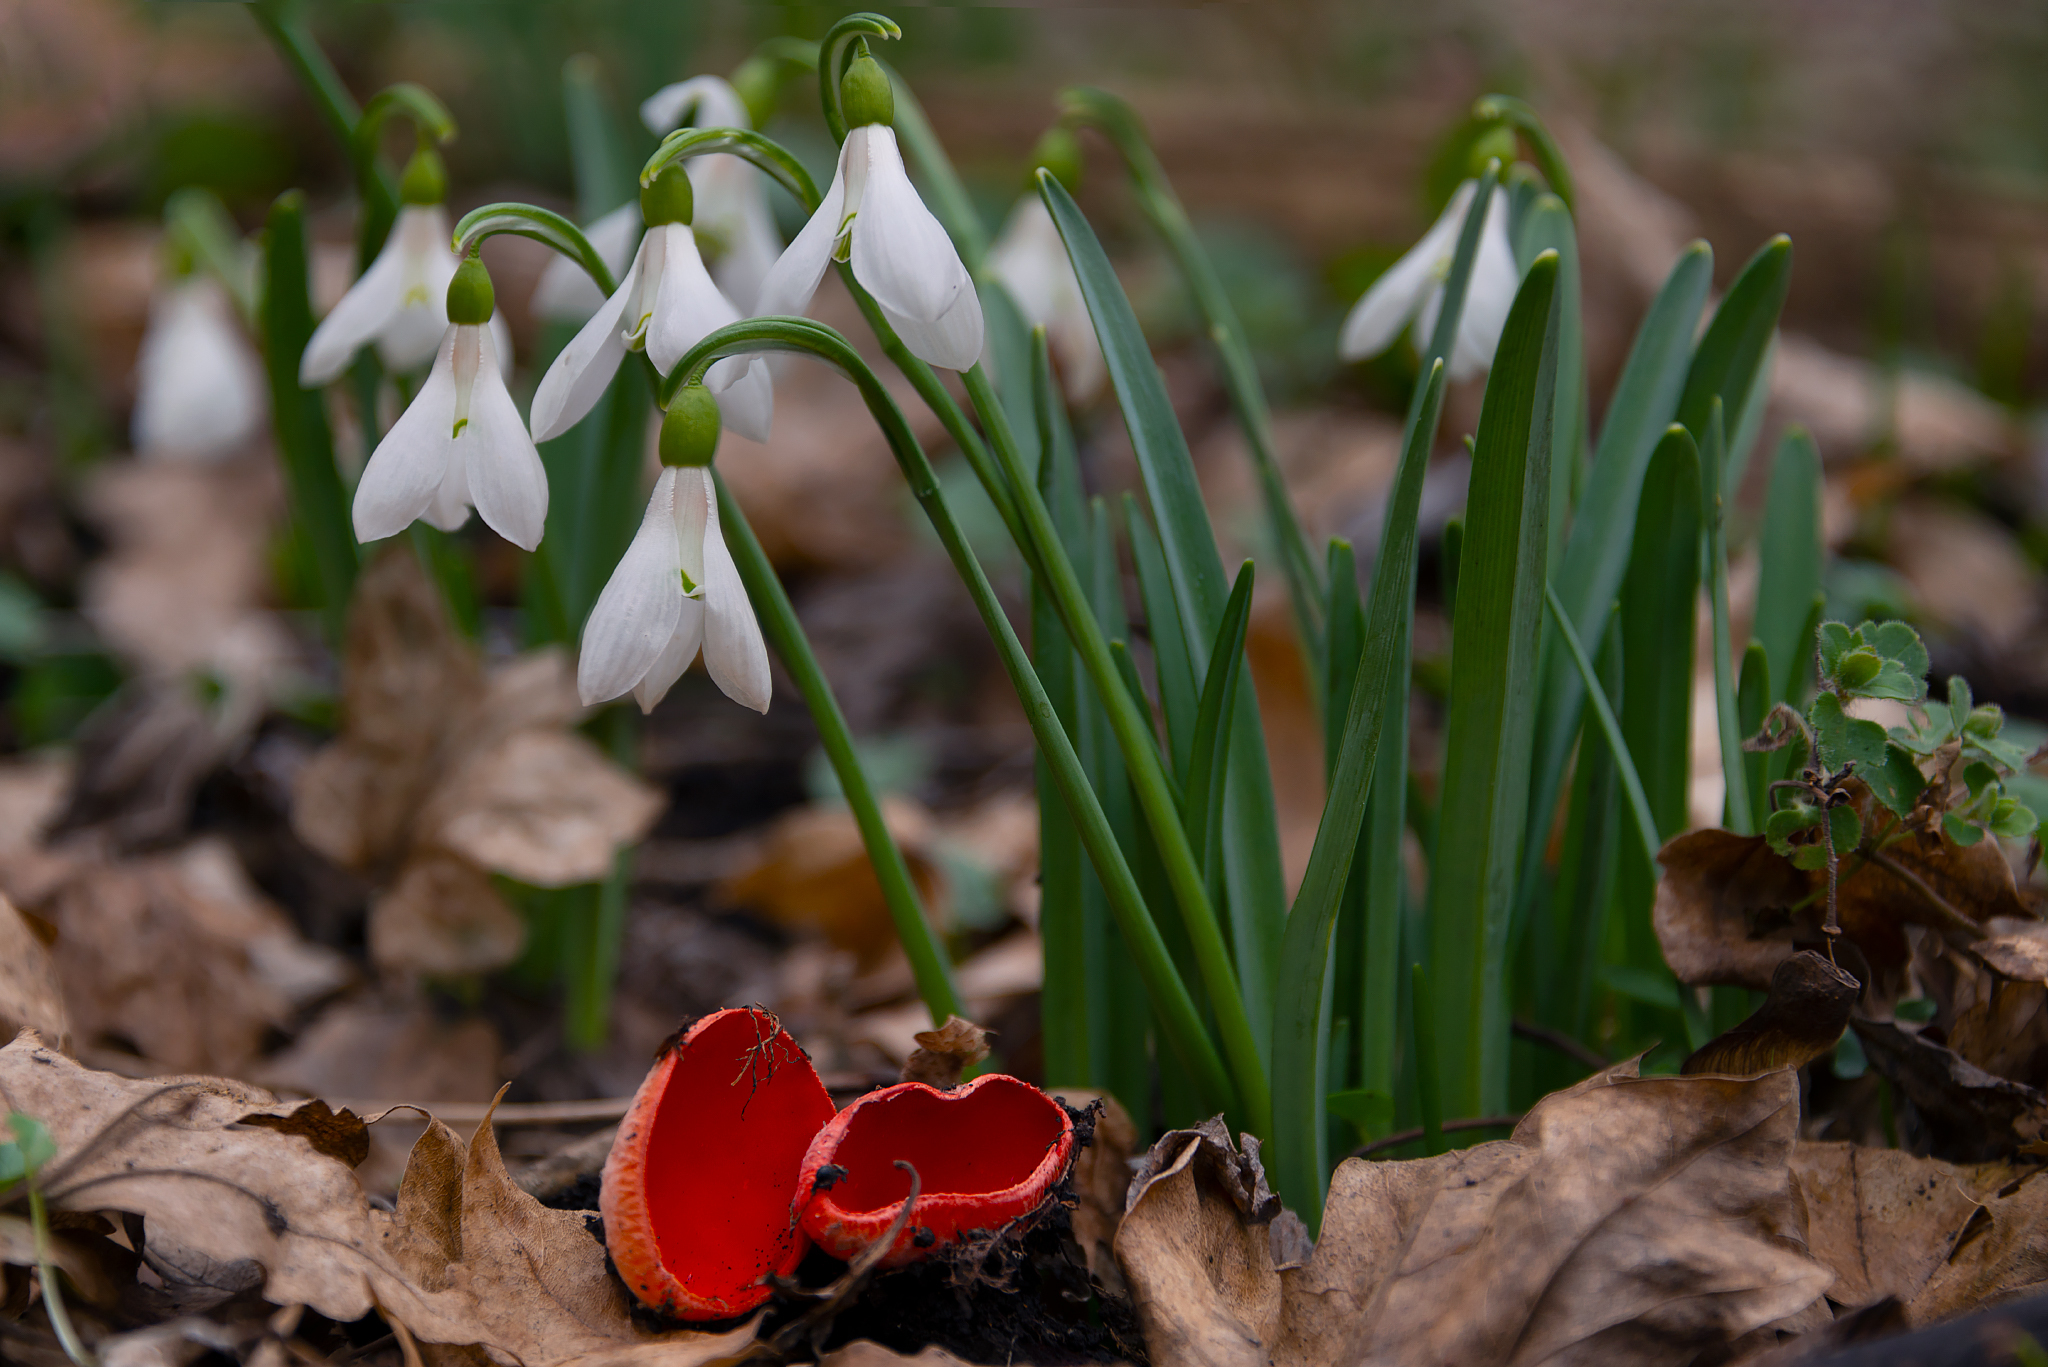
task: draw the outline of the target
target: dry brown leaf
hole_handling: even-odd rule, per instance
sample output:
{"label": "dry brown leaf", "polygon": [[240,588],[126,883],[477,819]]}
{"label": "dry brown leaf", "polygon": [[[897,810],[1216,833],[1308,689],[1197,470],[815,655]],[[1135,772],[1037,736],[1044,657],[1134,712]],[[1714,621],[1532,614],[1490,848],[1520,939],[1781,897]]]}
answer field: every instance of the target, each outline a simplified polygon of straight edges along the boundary
{"label": "dry brown leaf", "polygon": [[1844,1308],[1855,1309],[1892,1297],[1910,1301],[1945,1261],[1956,1239],[1979,1207],[1977,1169],[1966,1169],[1899,1151],[1839,1143],[1800,1143],[1792,1158],[1792,1167],[1806,1214],[1807,1243],[1814,1256],[1837,1274],[1827,1298]]}
{"label": "dry brown leaf", "polygon": [[537,886],[556,887],[601,880],[610,870],[615,850],[644,836],[661,810],[663,797],[616,766],[591,741],[566,731],[518,730],[496,745],[476,751],[437,790],[420,818],[438,843],[481,866]]}
{"label": "dry brown leaf", "polygon": [[1725,830],[1709,829],[1677,836],[1659,852],[1666,874],[1657,886],[1653,917],[1658,939],[1671,969],[1682,983],[1743,986],[1766,991],[1777,966],[1797,951],[1788,935],[1756,936],[1751,929],[1760,912],[1781,910],[1799,901],[1810,888],[1805,874],[1771,851],[1763,838],[1739,836]]}
{"label": "dry brown leaf", "polygon": [[548,1210],[518,1188],[503,1165],[488,1119],[467,1146],[440,1122],[431,1122],[414,1155],[394,1213],[374,1210],[348,1165],[317,1152],[305,1137],[241,1122],[253,1111],[284,1112],[269,1095],[217,1077],[139,1082],[85,1069],[26,1035],[0,1051],[0,1104],[45,1120],[59,1152],[45,1172],[46,1192],[58,1210],[128,1210],[146,1220],[145,1260],[163,1282],[232,1294],[257,1289],[274,1304],[306,1306],[335,1320],[356,1320],[375,1307],[423,1343],[483,1347],[495,1361],[542,1367],[575,1362],[591,1367],[688,1367],[732,1354],[751,1337],[751,1325],[722,1335],[642,1332],[632,1322],[624,1289],[608,1271],[604,1250],[579,1213]]}
{"label": "dry brown leaf", "polygon": [[[773,822],[749,865],[718,886],[721,899],[756,910],[779,923],[817,930],[838,946],[856,952],[864,969],[874,967],[898,945],[888,908],[851,814],[843,805],[819,804],[792,809]],[[885,823],[901,849],[928,913],[939,915],[941,882],[926,852],[932,838],[932,821],[922,806],[890,796],[881,802]]]}
{"label": "dry brown leaf", "polygon": [[1113,1256],[1114,1239],[1123,1215],[1131,1179],[1130,1160],[1137,1141],[1136,1128],[1127,1110],[1111,1094],[1084,1089],[1057,1089],[1053,1095],[1068,1107],[1084,1111],[1096,1105],[1092,1142],[1077,1152],[1071,1182],[1077,1203],[1072,1215],[1073,1236],[1087,1258],[1090,1274],[1098,1281],[1120,1290],[1123,1284]]}
{"label": "dry brown leaf", "polygon": [[393,886],[375,899],[368,918],[367,937],[372,958],[383,971],[453,976],[486,972],[513,962],[525,944],[526,922],[502,898],[486,873],[476,865],[438,850],[421,850],[406,862]]}
{"label": "dry brown leaf", "polygon": [[940,1028],[915,1034],[916,1047],[902,1069],[902,1080],[919,1082],[942,1089],[949,1089],[958,1085],[965,1070],[990,1056],[989,1031],[958,1016],[950,1016]]}
{"label": "dry brown leaf", "polygon": [[1916,1138],[1938,1156],[1958,1162],[1989,1160],[2011,1154],[2018,1144],[2039,1139],[2048,1133],[2048,1092],[1989,1072],[1919,1031],[1860,1018],[1851,1022],[1871,1064],[1912,1103],[1912,1114],[1924,1133]]}
{"label": "dry brown leaf", "polygon": [[24,1029],[33,1030],[64,1047],[68,1045],[70,1026],[60,984],[48,946],[23,914],[0,894],[0,1035],[10,1038]]}
{"label": "dry brown leaf", "polygon": [[1428,1364],[1680,1363],[1810,1308],[1832,1279],[1800,1243],[1788,1168],[1799,1116],[1796,1076],[1782,1071],[1751,1079],[1633,1076],[1633,1065],[1621,1065],[1538,1103],[1510,1139],[1412,1163],[1347,1161],[1337,1171],[1315,1253],[1299,1271],[1274,1271],[1268,1241],[1238,1215],[1235,1203],[1192,1171],[1195,1144],[1134,1193],[1117,1246],[1156,1363]]}
{"label": "dry brown leaf", "polygon": [[1914,1325],[1927,1324],[2048,1285],[2048,1184],[2039,1180],[2038,1169],[2028,1169],[1982,1197],[1982,1205],[1964,1227],[1947,1259],[1907,1305],[1907,1316]]}

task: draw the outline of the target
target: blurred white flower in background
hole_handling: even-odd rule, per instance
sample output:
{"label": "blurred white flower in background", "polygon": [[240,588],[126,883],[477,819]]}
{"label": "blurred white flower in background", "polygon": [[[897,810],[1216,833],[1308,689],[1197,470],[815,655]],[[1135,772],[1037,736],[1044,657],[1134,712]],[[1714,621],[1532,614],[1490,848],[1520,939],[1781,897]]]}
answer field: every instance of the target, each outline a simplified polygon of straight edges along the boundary
{"label": "blurred white flower in background", "polygon": [[653,709],[701,650],[709,676],[731,699],[765,714],[770,701],[771,681],[765,643],[739,574],[719,530],[715,490],[707,467],[664,468],[655,486],[641,527],[606,585],[585,626],[578,672],[579,695],[588,706],[632,692],[644,712]]}
{"label": "blurred white flower in background", "polygon": [[987,259],[987,270],[1007,288],[1029,325],[1045,328],[1067,398],[1078,404],[1094,394],[1107,374],[1102,352],[1065,245],[1043,200],[1034,192],[1019,199]]}
{"label": "blurred white flower in background", "polygon": [[[588,320],[605,301],[595,282],[578,263],[562,255],[553,255],[542,272],[530,304],[535,313],[552,321],[578,323]],[[583,229],[585,238],[615,278],[622,274],[633,259],[643,228],[640,207],[636,197],[608,212]]]}
{"label": "blurred white flower in background", "polygon": [[[783,248],[768,202],[766,176],[740,156],[720,153],[693,159],[691,172],[696,197],[693,224],[702,254],[721,291],[746,316],[756,313],[761,287]],[[681,126],[752,129],[747,108],[731,84],[718,76],[704,75],[664,87],[640,105],[642,121],[658,138]]]}
{"label": "blurred white flower in background", "polygon": [[228,456],[254,433],[268,412],[259,360],[240,326],[225,288],[209,277],[189,275],[165,285],[153,298],[137,364],[137,396],[130,433],[137,453],[146,457],[206,461]]}
{"label": "blurred white flower in background", "polygon": [[847,133],[831,185],[814,214],[776,263],[762,287],[756,310],[761,315],[800,315],[808,307],[831,260],[850,261],[855,280],[875,299],[886,319],[912,353],[932,365],[960,371],[971,369],[980,358],[984,343],[983,318],[975,285],[946,231],[922,201],[908,177],[893,128],[893,96],[888,77],[873,58],[864,55],[854,60],[844,81]]}
{"label": "blurred white flower in background", "polygon": [[499,345],[486,320],[493,318],[493,290],[480,260],[464,261],[447,289],[446,311],[453,320],[446,326],[430,373],[414,399],[377,446],[363,472],[353,504],[353,522],[359,541],[390,537],[421,517],[445,531],[459,530],[473,505],[491,528],[520,548],[532,551],[542,538],[548,501],[545,469],[504,381]]}
{"label": "blurred white flower in background", "polygon": [[[1463,181],[1437,221],[1422,238],[1366,291],[1347,317],[1340,337],[1339,354],[1349,362],[1387,351],[1410,321],[1415,321],[1417,346],[1425,346],[1435,327],[1462,222],[1478,185],[1475,180]],[[1496,188],[1487,207],[1459,328],[1447,362],[1450,380],[1467,380],[1490,367],[1520,280],[1509,237],[1506,193]]]}

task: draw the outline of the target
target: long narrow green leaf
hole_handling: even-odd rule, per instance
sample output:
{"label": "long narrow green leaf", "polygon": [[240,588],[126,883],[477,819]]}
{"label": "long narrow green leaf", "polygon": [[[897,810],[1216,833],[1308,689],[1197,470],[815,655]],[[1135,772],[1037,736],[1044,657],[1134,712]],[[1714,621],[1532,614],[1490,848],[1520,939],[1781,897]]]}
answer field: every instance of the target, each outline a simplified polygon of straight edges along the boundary
{"label": "long narrow green leaf", "polygon": [[765,635],[793,678],[819,732],[819,738],[855,821],[878,881],[898,939],[910,963],[916,987],[936,1028],[951,1015],[964,1015],[946,954],[927,916],[902,853],[888,829],[877,796],[862,767],[850,728],[824,673],[810,647],[795,610],[750,525],[721,477],[716,480],[720,526]]}
{"label": "long narrow green leaf", "polygon": [[[1376,562],[1365,629],[1327,801],[1301,887],[1289,916],[1283,947],[1274,1031],[1275,1129],[1267,1153],[1276,1189],[1314,1231],[1319,1227],[1326,1164],[1327,983],[1331,938],[1359,840],[1390,701],[1406,702],[1405,679],[1396,678],[1394,641],[1402,633],[1412,601],[1417,522],[1422,486],[1441,411],[1446,376],[1440,359],[1425,382],[1424,402],[1409,425],[1390,501],[1387,527]],[[1547,314],[1556,258],[1548,257],[1530,275]],[[1501,352],[1513,361],[1509,339],[1522,342],[1512,313]]]}
{"label": "long narrow green leaf", "polygon": [[1761,246],[1733,282],[1697,346],[1675,419],[1688,428],[1697,444],[1704,445],[1712,400],[1718,396],[1724,404],[1724,425],[1739,428],[1772,337],[1789,288],[1793,246],[1782,233]]}
{"label": "long narrow green leaf", "polygon": [[1075,818],[1083,846],[1108,890],[1110,905],[1151,998],[1165,1040],[1214,1103],[1240,1118],[1248,1114],[1228,1068],[1206,1031],[1076,754],[998,598],[945,500],[938,478],[892,397],[850,343],[832,329],[802,319],[768,318],[740,321],[709,334],[680,359],[662,386],[664,401],[723,356],[773,350],[797,351],[820,357],[852,379],[891,446],[911,488],[965,584],[995,644],[1061,794]]}
{"label": "long narrow green leaf", "polygon": [[1443,1072],[1437,1033],[1439,1013],[1424,966],[1418,962],[1411,967],[1411,995],[1413,1035],[1420,1116],[1426,1153],[1432,1156],[1446,1151],[1442,1128],[1444,1109],[1440,1082]]}
{"label": "long narrow green leaf", "polygon": [[[1613,896],[1621,820],[1617,768],[1605,732],[1589,706],[1575,769],[1556,886],[1549,904],[1552,911],[1550,933],[1537,939],[1546,1024],[1582,1041],[1591,1034],[1597,968]],[[1606,630],[1597,663],[1598,691],[1610,711],[1622,692],[1620,633]],[[1537,1080],[1539,1094],[1574,1082],[1581,1072],[1558,1056]]]}
{"label": "long narrow green leaf", "polygon": [[[1602,634],[1627,569],[1644,476],[1653,453],[1676,412],[1692,358],[1694,334],[1711,280],[1712,253],[1704,242],[1694,242],[1679,257],[1638,330],[1609,407],[1562,558],[1551,576],[1559,597],[1582,641]],[[1575,739],[1584,702],[1583,685],[1570,663],[1546,636],[1531,790],[1531,824],[1524,841],[1533,873]]]}
{"label": "long narrow green leaf", "polygon": [[347,496],[334,460],[333,440],[320,393],[299,387],[300,359],[313,330],[304,194],[289,190],[272,205],[264,232],[264,278],[261,305],[261,333],[273,425],[296,525],[307,539],[318,578],[322,610],[330,641],[340,643],[358,561]]}
{"label": "long narrow green leaf", "polygon": [[1223,782],[1229,754],[1226,729],[1242,669],[1254,578],[1253,562],[1243,562],[1210,653],[1209,668],[1199,700],[1191,759],[1184,787],[1187,831],[1197,859],[1208,873],[1213,895],[1217,883],[1223,810]]}
{"label": "long narrow green leaf", "polygon": [[1288,496],[1275,453],[1268,407],[1245,333],[1219,277],[1149,141],[1140,118],[1124,100],[1101,90],[1078,88],[1063,92],[1060,101],[1064,115],[1098,127],[1118,150],[1131,177],[1139,205],[1167,245],[1219,357],[1225,388],[1250,451],[1273,542],[1283,567],[1297,621],[1309,646],[1312,667],[1321,667],[1321,585],[1310,547]]}
{"label": "long narrow green leaf", "polygon": [[[1755,736],[1763,725],[1771,704],[1772,685],[1767,654],[1760,642],[1752,639],[1745,648],[1737,691],[1737,719],[1740,738]],[[1759,822],[1768,810],[1768,783],[1771,777],[1768,753],[1744,753],[1741,758],[1743,780],[1747,788],[1749,806],[1753,821]]]}
{"label": "long narrow green leaf", "polygon": [[1588,658],[1553,587],[1545,586],[1546,601],[1564,649],[1587,688],[1587,707],[1597,722],[1610,761],[1614,766],[1646,860],[1654,863],[1662,842],[1640,778],[1593,662]]}
{"label": "long narrow green leaf", "polygon": [[1820,520],[1821,458],[1808,432],[1794,427],[1781,439],[1770,475],[1760,546],[1760,571],[1752,636],[1765,649],[1772,686],[1770,701],[1799,701],[1800,680],[1814,640],[1807,622],[1813,599],[1821,593],[1824,550]]}
{"label": "long narrow green leaf", "polygon": [[1487,385],[1476,439],[1455,618],[1442,810],[1430,892],[1431,973],[1446,1074],[1443,1104],[1458,1114],[1496,1114],[1506,1105],[1508,1026],[1504,965],[1528,797],[1527,774],[1548,523],[1551,410],[1555,395],[1557,257],[1547,253],[1530,266],[1510,312]]}
{"label": "long narrow green leaf", "polygon": [[1553,417],[1551,478],[1547,564],[1558,565],[1564,549],[1565,533],[1573,517],[1572,500],[1581,456],[1586,387],[1579,257],[1573,220],[1563,200],[1552,193],[1536,197],[1518,230],[1515,243],[1516,259],[1525,267],[1546,249],[1559,253],[1559,349]]}
{"label": "long narrow green leaf", "polygon": [[632,156],[621,134],[605,90],[602,67],[596,58],[586,53],[573,55],[564,62],[561,77],[579,219],[589,224],[637,195]]}
{"label": "long narrow green leaf", "polygon": [[1134,495],[1125,493],[1123,507],[1127,541],[1131,547],[1152,646],[1160,704],[1175,772],[1185,782],[1191,760],[1198,696],[1197,685],[1172,584],[1156,532]]}
{"label": "long narrow green leaf", "polygon": [[[1129,302],[1093,230],[1060,182],[1041,170],[1040,191],[1063,238],[1096,329],[1157,525],[1193,668],[1206,674],[1208,646],[1220,621],[1228,594],[1223,567],[1189,453],[1159,372]],[[1263,1056],[1267,1046],[1275,967],[1283,921],[1284,893],[1269,763],[1252,680],[1239,689],[1233,719],[1224,833],[1227,907],[1238,982]]]}
{"label": "long narrow green leaf", "polygon": [[1702,506],[1705,522],[1704,548],[1710,596],[1717,732],[1726,789],[1724,818],[1728,829],[1743,835],[1756,834],[1742,756],[1727,579],[1726,502],[1721,493],[1726,453],[1722,406],[1718,395],[1710,402],[1706,441],[1702,453]]}

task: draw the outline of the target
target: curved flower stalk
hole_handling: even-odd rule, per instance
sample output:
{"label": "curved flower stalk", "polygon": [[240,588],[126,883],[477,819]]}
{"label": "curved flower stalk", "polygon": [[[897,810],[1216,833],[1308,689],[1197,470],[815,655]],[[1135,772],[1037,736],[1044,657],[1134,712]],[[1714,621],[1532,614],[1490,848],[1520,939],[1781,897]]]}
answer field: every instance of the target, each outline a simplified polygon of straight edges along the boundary
{"label": "curved flower stalk", "polygon": [[[690,179],[680,163],[670,164],[640,195],[640,212],[650,227],[617,288],[554,361],[536,392],[530,412],[534,440],[554,438],[583,418],[602,395],[628,350],[643,350],[664,375],[698,339],[742,316],[712,280],[700,256],[692,224],[694,205]],[[766,361],[736,357],[713,368],[705,383],[718,400],[725,422],[742,435],[758,442],[768,440],[773,410],[772,382]]]}
{"label": "curved flower stalk", "polygon": [[[1016,204],[986,260],[987,270],[1007,289],[1030,325],[1044,328],[1069,402],[1082,402],[1098,391],[1107,373],[1099,341],[1063,241],[1033,180]],[[1033,171],[1043,166],[1072,191],[1079,179],[1080,155],[1073,133],[1057,127],[1044,135],[1034,153]]]}
{"label": "curved flower stalk", "polygon": [[834,260],[849,261],[856,281],[871,295],[912,354],[932,365],[965,372],[980,359],[984,340],[982,311],[973,281],[948,235],[910,183],[893,127],[894,99],[888,76],[863,47],[841,83],[848,130],[832,183],[816,211],[779,259],[762,287],[756,311],[760,315],[800,315],[808,308],[827,266]]}
{"label": "curved flower stalk", "polygon": [[[438,153],[421,147],[408,164],[400,183],[401,208],[378,256],[316,328],[301,358],[299,384],[308,388],[324,385],[340,375],[363,344],[374,343],[386,368],[396,372],[412,371],[433,359],[449,325],[445,299],[460,262],[450,246],[450,226],[445,206],[446,174]],[[511,359],[510,337],[501,318],[492,317],[489,324],[500,366],[509,369]]]}
{"label": "curved flower stalk", "polygon": [[[587,321],[605,302],[605,296],[578,262],[563,255],[554,255],[543,270],[531,301],[535,313],[552,321],[576,323]],[[584,229],[585,238],[615,278],[622,274],[631,263],[644,229],[638,200],[630,200],[600,217]]]}
{"label": "curved flower stalk", "polygon": [[520,548],[532,551],[542,539],[549,493],[541,460],[504,382],[499,345],[486,321],[493,317],[494,292],[482,262],[473,255],[458,267],[446,291],[445,309],[450,318],[425,383],[370,457],[357,490],[352,516],[358,539],[365,542],[392,536],[420,517],[447,532],[460,529],[473,505],[492,529]]}
{"label": "curved flower stalk", "polygon": [[[1360,360],[1386,351],[1412,319],[1420,337],[1432,334],[1444,295],[1444,281],[1456,248],[1459,228],[1479,182],[1469,179],[1461,184],[1442,214],[1421,240],[1375,282],[1347,316],[1338,347],[1344,360]],[[1448,363],[1449,379],[1459,382],[1477,375],[1490,366],[1520,281],[1507,231],[1508,210],[1505,192],[1495,188],[1488,203],[1466,301]]]}
{"label": "curved flower stalk", "polygon": [[[696,203],[693,225],[701,251],[720,290],[745,317],[756,312],[762,285],[784,248],[768,205],[766,181],[761,172],[737,155],[719,153],[698,158],[693,179]],[[717,76],[703,75],[662,88],[640,105],[641,121],[659,138],[684,125],[752,129],[748,107],[730,83]]]}
{"label": "curved flower stalk", "polygon": [[132,419],[132,440],[137,453],[145,457],[205,462],[225,457],[247,440],[264,419],[266,409],[259,360],[235,320],[228,293],[216,280],[189,274],[162,289],[153,300],[137,364],[137,398]]}
{"label": "curved flower stalk", "polygon": [[716,494],[709,468],[721,431],[719,404],[703,385],[688,385],[677,393],[661,426],[660,453],[663,465],[641,527],[598,599],[585,628],[578,668],[579,695],[588,706],[632,692],[644,712],[651,711],[701,651],[707,672],[729,698],[764,714],[770,703],[771,681],[764,637],[719,526]]}

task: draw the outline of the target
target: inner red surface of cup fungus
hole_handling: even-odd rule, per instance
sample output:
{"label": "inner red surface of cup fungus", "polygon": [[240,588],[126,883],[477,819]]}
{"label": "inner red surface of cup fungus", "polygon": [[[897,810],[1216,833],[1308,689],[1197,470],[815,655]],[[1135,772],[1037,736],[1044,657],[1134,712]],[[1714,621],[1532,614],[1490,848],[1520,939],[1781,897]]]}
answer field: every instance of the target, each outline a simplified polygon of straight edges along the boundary
{"label": "inner red surface of cup fungus", "polygon": [[[974,1229],[996,1229],[1040,1207],[1069,1167],[1074,1147],[1072,1120],[1062,1106],[1042,1090],[1008,1075],[990,1074],[949,1092],[918,1083],[902,1083],[858,1098],[817,1133],[802,1161],[803,1231],[831,1254],[849,1261],[886,1234],[910,1189],[910,1176],[894,1162],[907,1160],[918,1172],[922,1190],[906,1224],[881,1265],[902,1266]],[[829,1167],[843,1170],[843,1176],[818,1178]]]}
{"label": "inner red surface of cup fungus", "polygon": [[792,1273],[809,1246],[794,1220],[799,1168],[811,1140],[835,1110],[809,1058],[768,1012],[735,1008],[706,1015],[666,1050],[637,1092],[606,1165],[600,1202],[608,1247],[621,1277],[640,1300],[663,1313],[692,1321],[744,1314],[769,1297],[768,1276]]}

